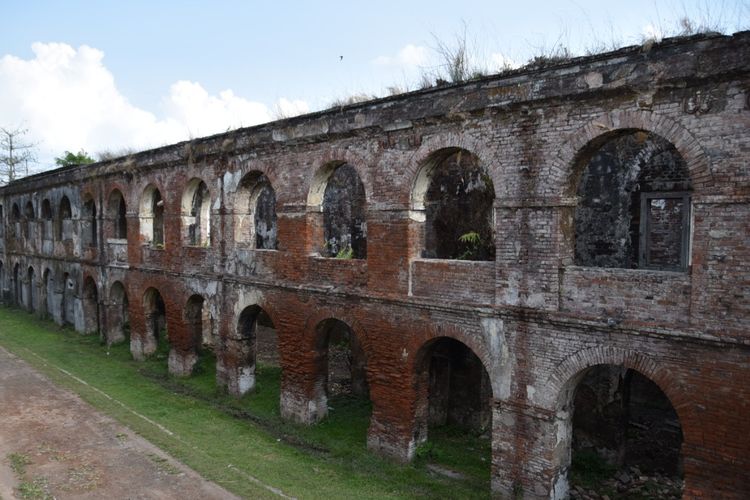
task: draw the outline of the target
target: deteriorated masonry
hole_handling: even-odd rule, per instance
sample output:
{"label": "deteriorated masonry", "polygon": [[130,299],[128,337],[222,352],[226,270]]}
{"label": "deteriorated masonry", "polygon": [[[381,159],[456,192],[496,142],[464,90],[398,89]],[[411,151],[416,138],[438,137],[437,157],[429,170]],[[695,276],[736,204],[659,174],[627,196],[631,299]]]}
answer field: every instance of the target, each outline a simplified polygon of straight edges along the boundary
{"label": "deteriorated masonry", "polygon": [[[663,471],[684,477],[684,498],[746,498],[750,496],[750,41],[748,32],[667,40],[653,47],[639,47],[373,101],[204,138],[87,166],[56,170],[17,181],[0,190],[0,280],[3,299],[83,332],[100,331],[108,343],[129,339],[132,355],[139,360],[168,343],[170,372],[186,376],[207,348],[217,354],[217,384],[238,395],[254,389],[256,360],[269,352],[282,369],[280,405],[283,417],[310,424],[326,416],[328,399],[343,391],[372,399],[368,448],[403,461],[410,460],[432,426],[448,423],[485,432],[492,440],[492,491],[500,497],[565,498],[572,450],[592,449],[618,464],[630,460],[650,442],[664,443],[656,453],[673,461]],[[635,443],[627,427],[641,417],[661,422],[658,437]]]}

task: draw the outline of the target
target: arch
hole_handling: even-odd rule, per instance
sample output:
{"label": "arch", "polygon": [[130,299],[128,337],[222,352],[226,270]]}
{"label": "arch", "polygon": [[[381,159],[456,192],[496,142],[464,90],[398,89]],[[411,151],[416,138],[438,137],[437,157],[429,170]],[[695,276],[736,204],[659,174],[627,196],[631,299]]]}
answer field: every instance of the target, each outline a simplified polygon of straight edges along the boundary
{"label": "arch", "polygon": [[260,171],[252,171],[245,175],[240,182],[235,196],[234,207],[234,227],[235,241],[245,244],[251,244],[254,248],[274,250],[278,248],[278,238],[276,207],[276,194],[268,177]]}
{"label": "arch", "polygon": [[658,135],[640,129],[622,129],[596,137],[586,145],[576,157],[576,170],[578,177],[577,195],[578,201],[575,211],[575,264],[597,267],[646,268],[680,270],[687,268],[688,260],[691,179],[686,163],[674,145]]}
{"label": "arch", "polygon": [[42,202],[41,208],[42,230],[42,240],[50,240],[53,236],[52,232],[53,228],[53,214],[51,204],[49,198],[44,198]]}
{"label": "arch", "polygon": [[0,304],[4,304],[6,300],[6,295],[5,270],[4,265],[2,260],[0,260]]}
{"label": "arch", "polygon": [[416,221],[425,223],[420,233],[422,257],[427,258],[470,260],[494,260],[495,251],[494,236],[494,214],[493,205],[495,194],[493,181],[477,155],[465,149],[452,147],[440,149],[429,155],[421,165],[415,177],[411,195],[411,217]]}
{"label": "arch", "polygon": [[557,156],[545,178],[564,196],[574,196],[577,190],[582,167],[577,161],[582,150],[600,136],[624,130],[641,130],[660,136],[673,145],[685,161],[690,177],[696,181],[696,189],[702,190],[712,187],[714,183],[709,158],[697,138],[678,122],[668,117],[644,110],[618,110],[604,113],[593,118],[561,141]]}
{"label": "arch", "polygon": [[98,238],[97,213],[96,203],[93,197],[87,197],[84,201],[82,212],[81,229],[81,237],[82,245],[86,247],[96,247]]}
{"label": "arch", "polygon": [[210,245],[211,240],[210,233],[211,228],[210,223],[211,196],[208,188],[205,182],[198,178],[193,178],[188,183],[184,191],[181,204],[181,213],[183,233],[183,241],[185,245],[206,247]]}
{"label": "arch", "polygon": [[29,238],[33,238],[33,230],[35,218],[35,210],[32,201],[28,201],[25,206],[24,211],[24,237],[28,239]]}
{"label": "arch", "polygon": [[82,292],[82,296],[84,321],[84,333],[88,334],[100,332],[99,307],[99,295],[96,283],[91,276],[87,276],[84,280]]}
{"label": "arch", "polygon": [[204,343],[204,308],[205,300],[201,295],[195,294],[189,297],[184,310],[184,317],[189,333],[190,344],[196,353],[200,351],[201,347]]}
{"label": "arch", "polygon": [[415,429],[414,434],[417,443],[427,440],[430,426],[451,425],[475,434],[491,433],[492,412],[490,403],[493,397],[493,389],[487,367],[478,354],[464,342],[455,338],[446,336],[437,336],[422,344],[414,360],[416,395]]}
{"label": "arch", "polygon": [[73,303],[72,296],[75,289],[75,283],[70,279],[70,275],[68,272],[64,272],[61,280],[60,301],[60,323],[63,327],[67,324],[73,324],[74,320]]}
{"label": "arch", "polygon": [[51,279],[52,273],[50,269],[46,268],[42,275],[42,280],[40,292],[40,299],[39,310],[42,314],[42,316],[47,318],[52,317],[54,314],[52,306],[51,298],[55,296],[54,285],[54,278]]}
{"label": "arch", "polygon": [[21,219],[20,210],[18,204],[14,202],[12,206],[11,213],[11,222],[12,234],[18,237],[22,236],[20,232],[21,230],[20,225]]}
{"label": "arch", "polygon": [[156,352],[157,354],[166,356],[170,346],[167,328],[166,313],[166,306],[161,294],[155,287],[149,287],[144,293],[142,297],[142,302],[145,325],[144,340],[144,353],[149,354]]}
{"label": "arch", "polygon": [[[554,482],[556,492],[568,491],[570,482],[576,480],[575,474],[585,461],[607,462],[614,472],[618,467],[636,465],[641,473],[648,475],[653,464],[638,458],[644,451],[651,455],[660,455],[661,466],[668,475],[681,475],[681,448],[684,430],[681,399],[672,387],[668,377],[650,358],[637,352],[613,348],[598,347],[576,353],[558,366],[545,385],[544,404],[553,402],[556,432],[555,451],[552,455],[557,476]],[[662,449],[655,451],[653,435],[642,435],[644,430],[662,432],[665,424],[673,434],[671,442]],[[632,425],[632,421],[645,417],[651,420],[645,427],[642,422]],[[578,452],[578,459],[574,460],[574,451]]]}
{"label": "arch", "polygon": [[111,284],[109,295],[109,300],[107,308],[107,321],[108,331],[106,337],[106,341],[108,345],[129,340],[130,333],[129,316],[129,306],[127,292],[121,281],[116,281]]}
{"label": "arch", "polygon": [[27,310],[30,314],[38,310],[37,298],[37,293],[35,283],[35,271],[33,267],[29,266],[27,273],[27,283],[25,297],[26,300],[25,303]]}
{"label": "arch", "polygon": [[108,199],[106,215],[107,219],[107,234],[110,238],[123,240],[127,240],[127,208],[124,196],[120,190],[116,188],[110,192]]}
{"label": "arch", "polygon": [[243,309],[237,319],[235,333],[229,340],[228,350],[233,353],[235,360],[234,374],[230,377],[229,390],[232,394],[241,395],[251,391],[255,388],[256,362],[260,360],[266,363],[278,365],[278,350],[276,345],[276,333],[274,324],[267,312],[258,304],[248,306]]}
{"label": "arch", "polygon": [[57,240],[62,241],[72,239],[73,235],[72,216],[72,211],[70,201],[66,195],[63,195],[60,202],[57,220],[56,218],[55,236]]}
{"label": "arch", "polygon": [[316,386],[321,393],[320,398],[324,401],[328,401],[331,397],[341,395],[349,395],[357,397],[369,397],[369,389],[366,368],[367,361],[366,354],[362,341],[348,323],[336,318],[330,317],[319,322],[315,327],[316,379]]}
{"label": "arch", "polygon": [[142,242],[158,247],[162,247],[165,245],[164,234],[164,201],[160,191],[154,184],[148,184],[144,190],[141,197],[139,209],[139,223]]}
{"label": "arch", "polygon": [[357,170],[353,165],[340,160],[330,162],[321,167],[315,175],[308,196],[308,210],[322,213],[323,239],[323,254],[330,257],[365,259],[367,255],[367,225],[366,218],[367,202],[365,188]]}
{"label": "arch", "polygon": [[20,272],[20,264],[16,263],[13,268],[13,291],[12,304],[18,307],[22,305],[22,286]]}

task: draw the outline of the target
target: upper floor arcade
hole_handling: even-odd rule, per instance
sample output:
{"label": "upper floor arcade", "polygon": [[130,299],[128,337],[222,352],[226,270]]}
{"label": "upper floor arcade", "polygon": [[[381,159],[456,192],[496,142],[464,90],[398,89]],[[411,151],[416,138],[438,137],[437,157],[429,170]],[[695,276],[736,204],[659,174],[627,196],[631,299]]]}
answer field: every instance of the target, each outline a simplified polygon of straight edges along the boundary
{"label": "upper floor arcade", "polygon": [[[145,268],[220,276],[278,286],[305,286],[333,292],[484,306],[510,306],[577,314],[613,322],[628,320],[699,327],[713,306],[725,314],[719,330],[743,328],[737,307],[750,312],[744,264],[750,256],[740,240],[746,236],[750,175],[745,168],[747,145],[748,34],[670,41],[648,52],[630,49],[444,88],[438,88],[322,112],[170,146],[95,165],[55,171],[19,181],[1,191],[4,251],[80,260],[105,266]],[[708,68],[694,65],[719,52],[725,64]],[[729,307],[722,306],[721,293],[740,297]]]}

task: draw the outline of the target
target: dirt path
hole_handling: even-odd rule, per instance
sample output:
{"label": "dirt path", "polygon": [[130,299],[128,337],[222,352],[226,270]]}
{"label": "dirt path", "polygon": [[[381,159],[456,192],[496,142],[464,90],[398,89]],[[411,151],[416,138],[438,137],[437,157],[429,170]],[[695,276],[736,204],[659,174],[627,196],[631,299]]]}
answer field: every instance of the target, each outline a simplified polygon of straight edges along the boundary
{"label": "dirt path", "polygon": [[0,347],[0,499],[21,498],[20,488],[33,498],[120,499],[230,499],[237,498],[218,486],[201,478],[197,473],[180,463],[112,419],[100,413],[71,392],[56,386],[26,363]]}

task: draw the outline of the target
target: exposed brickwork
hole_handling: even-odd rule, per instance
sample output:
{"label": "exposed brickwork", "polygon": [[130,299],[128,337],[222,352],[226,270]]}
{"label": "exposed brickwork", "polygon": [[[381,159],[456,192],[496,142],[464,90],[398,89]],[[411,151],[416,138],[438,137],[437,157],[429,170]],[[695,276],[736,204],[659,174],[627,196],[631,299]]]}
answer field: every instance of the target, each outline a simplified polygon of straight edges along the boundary
{"label": "exposed brickwork", "polygon": [[[283,417],[311,424],[326,415],[327,326],[332,318],[346,324],[362,356],[355,365],[366,372],[366,385],[373,408],[367,443],[372,450],[407,462],[428,433],[431,394],[430,379],[461,380],[471,375],[480,387],[485,372],[491,386],[492,404],[469,407],[492,414],[492,488],[501,498],[521,490],[526,498],[564,498],[570,461],[573,395],[586,369],[601,364],[634,369],[658,385],[675,409],[683,432],[684,498],[747,498],[750,494],[750,121],[750,33],[670,40],[649,49],[638,47],[569,62],[322,112],[161,148],[94,165],[57,170],[18,181],[1,189],[0,288],[4,302],[17,303],[82,332],[99,328],[108,342],[122,340],[129,322],[131,350],[138,360],[156,349],[155,291],[162,297],[170,346],[170,371],[187,377],[202,348],[212,347],[218,356],[216,383],[237,395],[253,389],[253,321],[261,309],[275,328],[282,374],[280,404]],[[608,138],[632,130],[647,132],[674,147],[690,177],[689,259],[684,271],[574,266],[579,185],[590,154]],[[494,261],[426,259],[426,200],[436,160],[458,150],[467,152],[495,190],[491,213]],[[326,222],[326,186],[336,166],[347,164],[360,180],[365,223],[352,228],[366,233],[366,259],[330,259],[324,242],[331,231],[347,232]],[[469,355],[466,373],[448,376],[431,370],[435,355],[453,359],[439,348],[448,337],[469,347],[484,370]],[[193,194],[202,181],[201,196],[210,198],[208,222]],[[484,422],[454,409],[462,422]],[[154,203],[152,188],[158,189],[164,204]],[[191,239],[199,224],[207,233]],[[454,408],[458,396],[444,395]]]}

